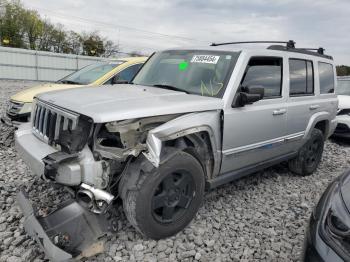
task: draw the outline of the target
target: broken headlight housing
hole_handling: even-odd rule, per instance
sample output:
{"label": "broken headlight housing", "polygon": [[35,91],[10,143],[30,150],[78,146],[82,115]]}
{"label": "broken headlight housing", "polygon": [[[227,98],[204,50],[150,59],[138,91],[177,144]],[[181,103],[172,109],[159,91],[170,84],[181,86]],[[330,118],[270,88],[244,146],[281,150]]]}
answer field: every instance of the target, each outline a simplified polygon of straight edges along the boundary
{"label": "broken headlight housing", "polygon": [[93,126],[93,122],[90,118],[83,116],[79,116],[79,120],[76,127],[73,130],[69,125],[67,129],[63,129],[63,125],[61,125],[58,139],[54,142],[61,146],[61,151],[71,154],[81,151],[88,142],[89,137],[92,133]]}

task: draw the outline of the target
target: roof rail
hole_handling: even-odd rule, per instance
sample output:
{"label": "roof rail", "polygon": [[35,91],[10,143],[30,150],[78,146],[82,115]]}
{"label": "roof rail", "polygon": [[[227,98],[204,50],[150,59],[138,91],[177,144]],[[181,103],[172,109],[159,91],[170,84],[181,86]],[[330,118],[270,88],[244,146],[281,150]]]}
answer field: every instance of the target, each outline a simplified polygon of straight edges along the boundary
{"label": "roof rail", "polygon": [[311,55],[318,56],[333,60],[333,57],[325,54],[325,49],[321,47],[317,48],[296,48],[295,46],[296,42],[294,40],[290,40],[288,41],[244,41],[236,42],[216,43],[212,43],[211,46],[233,45],[238,44],[259,44],[263,43],[278,44],[285,44],[285,46],[279,45],[272,45],[268,47],[267,48],[267,49],[283,51],[287,51],[301,53]]}
{"label": "roof rail", "polygon": [[324,55],[325,49],[321,47],[317,48],[298,48],[299,50],[312,51],[317,51],[318,54]]}
{"label": "roof rail", "polygon": [[279,45],[274,45],[270,46],[266,49],[282,51],[286,51],[304,54],[321,57],[328,59],[333,60],[333,57],[325,54],[325,49],[321,47],[317,48],[287,48],[283,46]]}
{"label": "roof rail", "polygon": [[235,42],[217,43],[212,43],[211,46],[220,46],[225,45],[242,44],[258,44],[263,43],[280,44],[286,44],[286,47],[289,48],[295,48],[295,41],[291,40],[287,41],[247,41]]}

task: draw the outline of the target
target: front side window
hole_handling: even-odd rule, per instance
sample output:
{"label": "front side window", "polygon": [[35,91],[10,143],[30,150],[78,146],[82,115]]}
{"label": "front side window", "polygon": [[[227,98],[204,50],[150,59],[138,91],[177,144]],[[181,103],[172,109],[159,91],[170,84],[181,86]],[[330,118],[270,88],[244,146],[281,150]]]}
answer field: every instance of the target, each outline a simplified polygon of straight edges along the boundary
{"label": "front side window", "polygon": [[73,73],[58,81],[58,83],[69,84],[78,84],[85,85],[90,84],[94,82],[115,68],[123,63],[123,61],[116,61],[112,63],[97,63],[89,65]]}
{"label": "front side window", "polygon": [[234,52],[195,50],[169,50],[154,54],[137,74],[133,81],[133,84],[143,85],[180,91],[203,96],[216,97],[221,98],[224,93],[233,68],[240,53]]}
{"label": "front side window", "polygon": [[350,79],[348,80],[338,80],[337,93],[339,95],[350,95]]}
{"label": "front side window", "polygon": [[334,93],[334,85],[335,83],[333,66],[334,65],[322,62],[321,62],[318,63],[319,72],[320,88],[320,92],[321,94]]}
{"label": "front side window", "polygon": [[290,95],[292,96],[309,95],[314,93],[314,80],[313,65],[311,61],[309,61],[298,59],[290,59],[289,61],[290,83]]}
{"label": "front side window", "polygon": [[250,59],[250,60],[246,69],[245,73],[241,82],[241,87],[251,87],[256,86],[264,88],[264,98],[272,98],[281,96],[282,84],[282,69],[283,59],[274,57],[254,57]]}

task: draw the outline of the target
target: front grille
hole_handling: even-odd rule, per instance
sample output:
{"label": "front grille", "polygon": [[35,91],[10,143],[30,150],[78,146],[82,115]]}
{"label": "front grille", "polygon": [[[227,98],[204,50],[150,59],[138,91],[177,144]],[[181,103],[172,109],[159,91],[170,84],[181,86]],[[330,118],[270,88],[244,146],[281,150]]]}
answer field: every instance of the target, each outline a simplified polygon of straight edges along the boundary
{"label": "front grille", "polygon": [[59,138],[60,132],[68,130],[75,130],[78,124],[79,115],[71,112],[66,111],[61,109],[45,103],[37,99],[34,108],[32,112],[32,124],[33,132],[36,136],[42,140],[52,144]]}
{"label": "front grille", "polygon": [[12,101],[10,101],[7,108],[7,114],[10,116],[16,116],[19,112],[23,106],[23,103]]}

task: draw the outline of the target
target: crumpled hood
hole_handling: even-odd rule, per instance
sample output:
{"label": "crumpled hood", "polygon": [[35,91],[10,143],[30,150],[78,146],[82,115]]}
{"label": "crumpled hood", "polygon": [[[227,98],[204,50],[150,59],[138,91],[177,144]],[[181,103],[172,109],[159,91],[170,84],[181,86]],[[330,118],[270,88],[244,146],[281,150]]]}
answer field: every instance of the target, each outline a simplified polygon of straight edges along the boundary
{"label": "crumpled hood", "polygon": [[171,114],[203,111],[223,109],[223,99],[207,97],[196,95],[191,95],[181,92],[152,87],[136,85],[111,85],[109,86],[102,86],[94,88],[81,88],[41,94],[37,98],[77,113],[91,117],[95,123],[101,123],[120,120],[131,119],[150,116]]}
{"label": "crumpled hood", "polygon": [[11,99],[12,100],[19,102],[28,103],[32,102],[33,98],[37,95],[41,93],[67,89],[80,87],[81,85],[58,84],[55,83],[52,83],[48,84],[44,84],[32,87],[21,91],[12,96]]}
{"label": "crumpled hood", "polygon": [[340,109],[350,109],[350,96],[346,95],[338,95],[339,104],[338,107]]}

